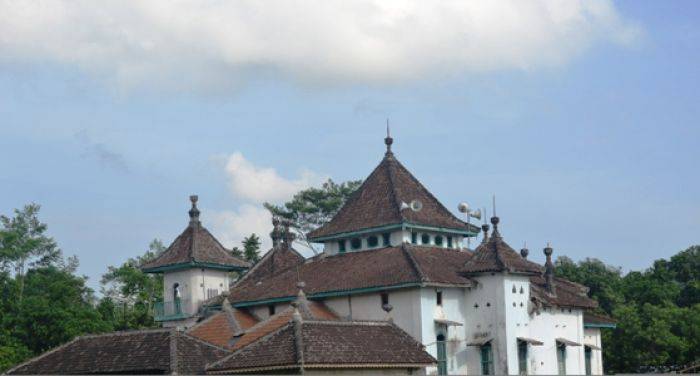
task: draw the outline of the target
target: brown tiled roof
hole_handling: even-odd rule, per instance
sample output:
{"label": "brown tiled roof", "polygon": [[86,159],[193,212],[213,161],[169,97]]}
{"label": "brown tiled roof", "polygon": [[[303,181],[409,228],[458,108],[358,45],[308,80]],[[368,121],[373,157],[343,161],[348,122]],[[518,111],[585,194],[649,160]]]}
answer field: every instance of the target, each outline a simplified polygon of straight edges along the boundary
{"label": "brown tiled roof", "polygon": [[274,331],[238,350],[229,356],[209,366],[207,372],[238,372],[289,369],[298,369],[303,363],[304,368],[332,368],[341,366],[361,366],[365,368],[380,367],[418,368],[434,363],[435,359],[423,350],[422,345],[405,332],[389,322],[327,321],[311,321],[291,319]]}
{"label": "brown tiled roof", "polygon": [[471,253],[449,249],[402,244],[402,246],[347,253],[330,256],[321,255],[308,260],[297,268],[291,268],[283,272],[258,280],[248,279],[236,285],[231,289],[229,297],[232,304],[278,298],[293,298],[296,294],[296,282],[303,281],[306,285],[304,290],[311,297],[330,292],[345,292],[358,289],[385,287],[407,284],[428,283],[440,283],[470,285],[470,280],[457,274],[457,270],[469,259]]}
{"label": "brown tiled roof", "polygon": [[594,313],[587,310],[584,314],[584,324],[603,325],[614,325],[618,322],[611,317],[605,315]]}
{"label": "brown tiled roof", "polygon": [[[474,226],[468,227],[467,223],[458,219],[431,194],[392,154],[387,154],[385,157],[329,223],[309,233],[308,238],[312,240],[339,234],[353,232],[360,230],[404,223],[443,228],[466,232],[470,227],[472,232],[479,232],[478,227]],[[422,210],[414,211],[410,209],[401,209],[402,202],[409,203],[414,200],[422,202]]]}
{"label": "brown tiled roof", "polygon": [[541,266],[522,257],[519,253],[514,250],[503,240],[496,227],[492,236],[485,242],[483,242],[475,249],[473,257],[464,265],[462,272],[468,275],[489,272],[501,272],[506,271],[512,273],[541,274],[543,270]]}
{"label": "brown tiled roof", "polygon": [[[261,322],[248,330],[238,339],[232,347],[233,350],[239,349],[276,330],[290,321],[295,310],[291,306],[280,312]],[[297,298],[298,307],[303,318],[309,320],[339,320],[338,316],[333,312],[324,304],[320,302],[310,301],[303,298],[301,299]]]}
{"label": "brown tiled roof", "polygon": [[160,270],[160,268],[177,265],[213,265],[233,269],[244,269],[250,267],[249,263],[231,255],[209,231],[198,223],[191,223],[173,242],[161,255],[154,260],[142,266],[142,269],[147,272]]}
{"label": "brown tiled roof", "polygon": [[128,373],[137,374],[156,373],[203,374],[205,365],[223,357],[229,353],[225,350],[211,345],[172,329],[123,332],[79,337],[68,343],[41,355],[8,371],[8,374],[83,374]]}
{"label": "brown tiled roof", "polygon": [[279,245],[281,246],[272,248],[264,255],[262,259],[253,266],[250,270],[246,272],[242,278],[237,281],[237,284],[249,279],[257,281],[269,276],[280,273],[288,269],[298,265],[304,263],[305,258],[291,247],[287,246],[286,242]]}
{"label": "brown tiled roof", "polygon": [[548,293],[546,287],[546,280],[542,275],[530,276],[530,291],[531,297],[545,304],[563,307],[572,307],[592,309],[598,306],[597,302],[586,295],[587,288],[581,285],[562,278],[555,277],[555,287],[554,294]]}
{"label": "brown tiled roof", "polygon": [[221,311],[216,313],[210,317],[190,328],[187,332],[190,335],[220,347],[227,348],[233,344],[234,337],[240,335],[258,323],[258,320],[246,310],[232,308],[226,299],[224,301]]}

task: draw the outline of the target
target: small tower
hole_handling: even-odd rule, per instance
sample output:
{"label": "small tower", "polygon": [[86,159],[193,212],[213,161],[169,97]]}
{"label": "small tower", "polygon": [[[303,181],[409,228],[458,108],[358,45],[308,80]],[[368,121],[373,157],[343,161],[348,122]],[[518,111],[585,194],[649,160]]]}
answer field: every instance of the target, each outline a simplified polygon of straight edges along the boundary
{"label": "small tower", "polygon": [[191,207],[189,214],[189,223],[187,227],[166,250],[152,261],[142,266],[142,270],[147,273],[164,273],[164,301],[155,303],[155,320],[162,322],[165,327],[181,326],[186,327],[191,325],[196,321],[199,310],[203,302],[220,294],[229,289],[229,272],[234,271],[242,271],[247,269],[250,265],[245,261],[233,256],[201,223],[199,217],[200,212],[197,206],[198,196],[190,195]]}

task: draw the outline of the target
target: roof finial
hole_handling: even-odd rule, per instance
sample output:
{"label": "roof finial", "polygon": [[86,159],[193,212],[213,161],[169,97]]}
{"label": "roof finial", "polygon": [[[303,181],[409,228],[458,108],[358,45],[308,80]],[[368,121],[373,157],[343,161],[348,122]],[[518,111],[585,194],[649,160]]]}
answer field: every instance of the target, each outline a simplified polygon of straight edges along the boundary
{"label": "roof finial", "polygon": [[529,251],[527,247],[527,243],[525,241],[523,247],[520,251],[520,253],[523,258],[527,258]]}
{"label": "roof finial", "polygon": [[492,237],[495,237],[500,238],[500,234],[498,231],[498,225],[500,220],[498,216],[496,214],[496,197],[494,193],[493,198],[493,215],[491,218],[491,223],[493,226],[493,230]]}
{"label": "roof finial", "polygon": [[393,143],[393,139],[390,135],[389,119],[387,118],[386,128],[387,132],[387,136],[384,140],[387,147],[386,155],[388,156],[393,155],[392,151],[391,150],[391,146]]}
{"label": "roof finial", "polygon": [[296,236],[290,229],[290,228],[292,224],[290,220],[285,220],[282,222],[283,228],[283,235],[282,235],[284,243],[287,248],[291,248],[294,240],[295,240]]}
{"label": "roof finial", "polygon": [[545,270],[545,279],[546,287],[547,291],[551,294],[555,294],[554,271],[554,267],[551,256],[552,256],[553,250],[549,242],[548,241],[546,249],[544,247],[544,254],[546,255]]}
{"label": "roof finial", "polygon": [[274,215],[272,219],[273,229],[270,235],[273,243],[273,247],[277,248],[280,244],[280,240],[282,239],[282,232],[280,228],[280,221],[278,217]]}
{"label": "roof finial", "polygon": [[483,220],[481,228],[482,229],[483,235],[482,243],[486,243],[488,241],[489,235],[488,237],[488,232],[490,227],[488,223],[486,221],[487,216],[487,212],[486,208],[483,208]]}
{"label": "roof finial", "polygon": [[197,207],[198,196],[196,195],[191,195],[189,198],[192,204],[192,206],[190,210],[189,211],[190,221],[190,225],[196,225],[200,224],[199,217],[200,212]]}

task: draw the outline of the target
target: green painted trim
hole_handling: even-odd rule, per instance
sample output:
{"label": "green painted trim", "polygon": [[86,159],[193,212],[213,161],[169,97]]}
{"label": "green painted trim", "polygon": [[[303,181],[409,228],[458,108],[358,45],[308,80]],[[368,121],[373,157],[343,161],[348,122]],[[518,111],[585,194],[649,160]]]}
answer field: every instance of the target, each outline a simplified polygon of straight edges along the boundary
{"label": "green painted trim", "polygon": [[242,267],[219,264],[213,263],[209,263],[199,262],[193,261],[193,262],[173,264],[150,268],[143,268],[142,271],[146,273],[156,273],[168,271],[173,271],[194,268],[201,268],[221,270],[230,271],[238,271],[247,270],[247,267]]}
{"label": "green painted trim", "polygon": [[616,328],[616,324],[600,324],[588,323],[584,323],[584,328],[609,328],[613,329]]}
{"label": "green painted trim", "polygon": [[[387,286],[379,286],[346,290],[327,291],[314,294],[307,295],[309,299],[320,298],[335,297],[351,295],[382,291],[393,290],[411,287],[420,287],[424,285],[420,283],[412,282],[410,283],[406,283]],[[287,297],[282,297],[250,301],[245,301],[232,304],[233,307],[243,307],[294,301],[297,296],[289,296]]]}
{"label": "green painted trim", "polygon": [[154,321],[161,322],[168,321],[172,321],[185,319],[193,317],[195,315],[190,315],[182,313],[180,314],[168,315],[160,316],[156,316],[154,317]]}
{"label": "green painted trim", "polygon": [[326,236],[312,238],[308,239],[313,242],[322,242],[330,240],[334,240],[372,233],[389,230],[400,229],[404,230],[407,229],[413,229],[430,231],[443,232],[471,237],[476,237],[479,233],[464,230],[449,228],[437,227],[415,224],[407,222],[403,222],[401,223],[369,228],[359,230],[350,232],[339,233]]}

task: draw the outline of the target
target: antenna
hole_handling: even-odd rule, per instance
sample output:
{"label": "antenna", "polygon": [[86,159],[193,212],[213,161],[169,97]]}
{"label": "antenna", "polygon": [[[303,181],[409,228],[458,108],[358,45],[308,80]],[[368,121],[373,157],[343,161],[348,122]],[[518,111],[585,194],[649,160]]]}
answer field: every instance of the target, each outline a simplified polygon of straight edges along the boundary
{"label": "antenna", "polygon": [[390,137],[390,133],[389,118],[386,119],[386,124],[387,138],[389,138]]}
{"label": "antenna", "polygon": [[497,195],[493,194],[492,198],[493,216],[495,217],[497,216],[496,211],[496,196]]}

